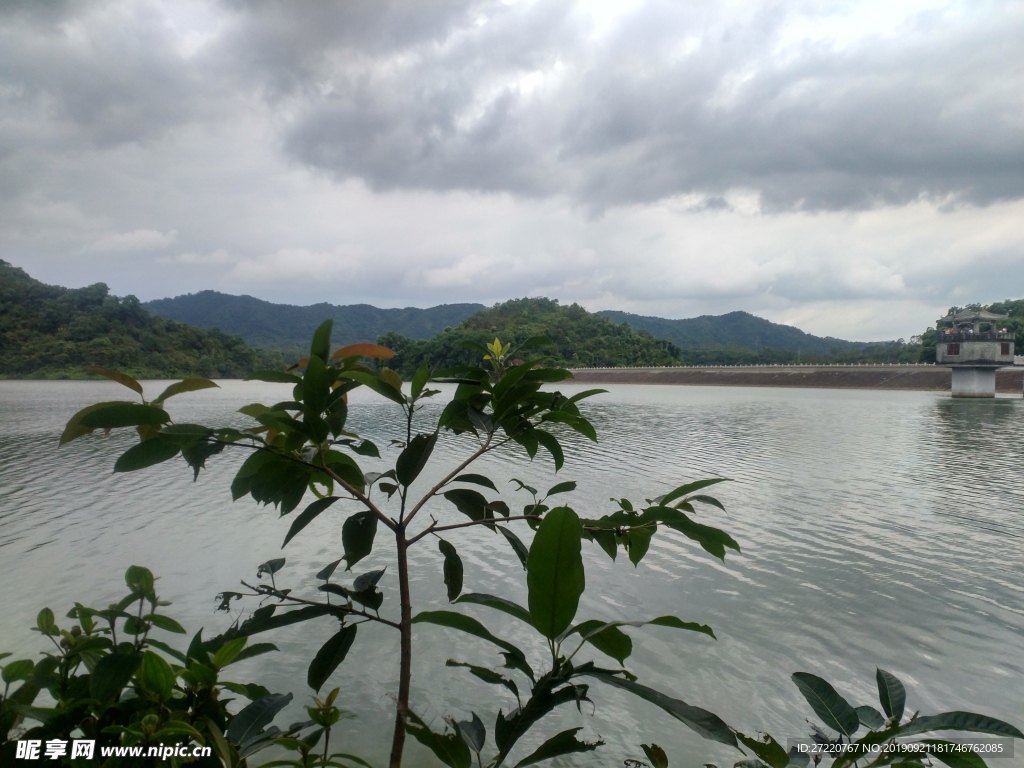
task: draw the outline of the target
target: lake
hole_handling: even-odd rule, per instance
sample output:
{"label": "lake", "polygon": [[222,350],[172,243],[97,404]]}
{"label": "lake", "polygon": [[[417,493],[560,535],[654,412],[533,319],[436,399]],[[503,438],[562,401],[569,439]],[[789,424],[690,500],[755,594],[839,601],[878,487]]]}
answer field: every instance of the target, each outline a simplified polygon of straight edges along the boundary
{"label": "lake", "polygon": [[[974,710],[1024,726],[1024,409],[1021,398],[955,402],[946,393],[616,385],[586,406],[601,442],[569,438],[573,451],[556,477],[547,462],[510,453],[490,459],[482,468],[503,481],[515,476],[541,488],[574,479],[580,487],[563,498],[583,516],[613,511],[609,496],[642,502],[684,482],[714,475],[732,479],[713,488],[728,513],[706,507],[699,519],[728,530],[744,549],[721,562],[673,531],[657,536],[647,557],[636,570],[622,555],[614,564],[594,544],[585,544],[588,589],[577,618],[642,619],[669,613],[713,626],[718,639],[662,628],[631,630],[635,651],[626,666],[648,684],[715,713],[747,734],[766,729],[780,740],[805,736],[811,712],[788,676],[798,670],[822,675],[855,704],[876,704],[875,665],[899,675],[908,688],[907,711]],[[224,629],[233,618],[214,611],[214,594],[255,578],[257,565],[275,556],[288,558],[277,585],[308,589],[318,568],[340,556],[341,503],[280,550],[291,521],[246,499],[232,504],[227,486],[241,456],[215,457],[196,483],[181,460],[128,475],[111,475],[113,460],[130,442],[128,435],[90,436],[59,449],[56,441],[68,417],[83,405],[132,394],[110,382],[0,382],[0,556],[3,578],[0,648],[28,656],[45,646],[28,628],[44,604],[62,617],[74,600],[101,607],[122,595],[124,569],[135,562],[155,571],[161,596],[175,603],[167,612],[192,631],[203,625],[208,636]],[[672,766],[730,765],[741,755],[700,738],[652,706],[595,682],[590,705],[551,716],[546,735],[576,725],[609,743],[590,758],[561,764],[620,766],[653,740],[667,749]],[[461,670],[443,668],[448,657],[494,667],[501,659],[482,641],[425,625],[416,631],[413,709],[438,726],[449,712],[463,719],[476,710],[491,731],[497,708],[515,703]],[[383,763],[390,737],[390,694],[396,690],[397,638],[388,628],[367,627],[330,682],[360,718],[345,722],[331,744]],[[250,660],[231,678],[296,693],[295,720],[308,693],[304,668],[333,628],[327,621],[259,638],[276,642],[283,652]],[[466,565],[465,590],[501,594],[525,603],[525,574],[503,538],[491,533],[448,533]],[[286,399],[287,386],[229,381],[220,389],[180,396],[169,402],[175,420],[239,425],[237,406]],[[419,609],[447,607],[437,546],[425,540],[412,551],[413,591]],[[349,422],[393,460],[388,424],[398,406],[354,392]],[[458,607],[542,658],[543,648],[512,618],[480,608]],[[434,463],[445,464],[468,448],[465,439],[439,441]],[[385,574],[383,615],[397,613],[397,583]],[[388,560],[386,546],[356,566],[369,571]],[[996,768],[1024,765],[1024,743],[1015,759],[994,761]],[[442,500],[435,513],[455,520],[456,513]],[[520,508],[527,498],[508,492],[503,497]],[[148,381],[146,391],[155,397],[163,384]],[[428,473],[416,485],[429,488]]]}

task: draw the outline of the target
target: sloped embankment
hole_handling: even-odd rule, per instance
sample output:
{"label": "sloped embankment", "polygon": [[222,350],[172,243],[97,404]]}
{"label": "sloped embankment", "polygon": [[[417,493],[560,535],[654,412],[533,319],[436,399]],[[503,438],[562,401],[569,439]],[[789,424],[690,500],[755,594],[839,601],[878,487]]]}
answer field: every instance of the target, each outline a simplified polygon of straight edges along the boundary
{"label": "sloped embankment", "polygon": [[[951,372],[949,368],[936,366],[778,366],[701,368],[689,367],[667,368],[625,368],[581,369],[573,370],[576,380],[585,383],[629,383],[713,386],[746,386],[912,390],[949,390],[951,385]],[[1001,393],[1021,393],[1024,386],[1024,368],[997,370],[997,391]]]}

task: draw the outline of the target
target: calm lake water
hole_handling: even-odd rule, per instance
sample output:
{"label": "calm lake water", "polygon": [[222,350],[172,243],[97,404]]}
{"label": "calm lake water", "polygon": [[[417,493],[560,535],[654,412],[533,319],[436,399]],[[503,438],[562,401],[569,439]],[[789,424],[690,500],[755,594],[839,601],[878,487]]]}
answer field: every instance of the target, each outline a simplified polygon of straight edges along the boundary
{"label": "calm lake water", "polygon": [[[594,545],[585,545],[588,591],[577,618],[649,618],[667,613],[712,625],[719,639],[662,628],[632,631],[635,651],[626,666],[648,684],[714,712],[747,733],[765,729],[781,740],[805,735],[811,712],[788,677],[794,670],[821,674],[856,704],[876,704],[875,665],[900,675],[908,689],[907,712],[969,709],[1024,725],[1024,404],[1020,398],[971,403],[935,393],[781,389],[616,386],[588,406],[602,442],[568,439],[575,449],[556,479],[548,463],[508,453],[483,465],[495,478],[519,477],[541,488],[571,478],[580,488],[564,498],[585,516],[611,511],[609,497],[650,498],[686,481],[714,475],[732,478],[715,489],[729,512],[708,508],[700,517],[731,532],[744,550],[722,563],[679,534],[660,534],[638,569],[622,557],[614,564]],[[92,436],[58,449],[56,441],[69,415],[88,403],[124,397],[125,390],[105,382],[0,382],[0,649],[30,655],[44,646],[28,629],[43,604],[62,616],[75,600],[99,606],[121,596],[123,569],[136,562],[160,575],[160,594],[175,605],[167,611],[191,630],[204,626],[208,636],[225,628],[232,618],[214,611],[214,594],[254,578],[258,563],[283,554],[289,560],[277,584],[307,590],[320,566],[339,557],[342,513],[321,517],[281,551],[290,521],[245,499],[232,504],[227,486],[240,457],[217,458],[196,484],[181,461],[128,475],[111,475],[113,460],[130,442],[126,436]],[[591,706],[550,717],[546,734],[579,724],[608,744],[589,759],[561,764],[619,766],[652,740],[667,748],[672,766],[729,765],[741,755],[701,739],[654,707],[594,682]],[[500,660],[484,642],[426,625],[417,630],[413,708],[440,727],[443,715],[479,713],[491,731],[496,709],[514,704],[468,674],[442,666],[448,657],[494,667]],[[337,745],[382,763],[387,751],[398,644],[392,629],[365,626],[349,658],[329,682],[361,717],[343,724]],[[284,652],[251,660],[233,676],[307,699],[304,668],[333,627],[326,621],[268,637]],[[499,535],[450,532],[466,566],[465,590],[504,594],[525,604],[525,577],[517,559]],[[234,409],[248,402],[285,400],[286,386],[222,381],[222,389],[172,399],[175,420],[238,424]],[[426,540],[413,551],[414,595],[421,609],[447,606],[437,547]],[[396,406],[356,393],[350,424],[385,448],[394,434],[385,427]],[[463,609],[540,658],[544,649],[511,617],[468,606]],[[465,452],[468,442],[450,438],[439,443],[435,464]],[[385,614],[397,612],[395,579],[384,576]],[[356,567],[369,571],[388,560],[385,546]],[[994,762],[996,768],[1024,765],[1024,744],[1017,742],[1018,757]],[[434,513],[456,519],[443,500]],[[535,742],[522,743],[520,759]]]}

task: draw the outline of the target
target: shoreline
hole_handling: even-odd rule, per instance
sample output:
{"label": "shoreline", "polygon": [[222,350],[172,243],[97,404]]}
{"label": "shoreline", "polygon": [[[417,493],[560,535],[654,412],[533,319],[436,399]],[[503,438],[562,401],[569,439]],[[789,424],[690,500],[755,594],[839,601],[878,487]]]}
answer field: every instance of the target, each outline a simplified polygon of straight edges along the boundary
{"label": "shoreline", "polygon": [[[575,380],[584,383],[659,384],[668,385],[709,386],[793,387],[801,388],[951,391],[951,368],[943,366],[893,364],[872,366],[749,366],[646,368],[603,368],[573,369]],[[996,378],[996,393],[1021,395],[1024,391],[1024,367],[997,369]]]}

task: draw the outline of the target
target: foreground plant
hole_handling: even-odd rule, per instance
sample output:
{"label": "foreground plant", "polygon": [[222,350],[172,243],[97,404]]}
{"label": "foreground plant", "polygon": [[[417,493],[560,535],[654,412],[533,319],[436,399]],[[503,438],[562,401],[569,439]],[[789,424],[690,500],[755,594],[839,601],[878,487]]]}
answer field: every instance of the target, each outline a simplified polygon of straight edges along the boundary
{"label": "foreground plant", "polygon": [[[484,492],[498,493],[496,479],[467,470],[485,455],[517,449],[534,458],[542,447],[559,470],[564,462],[561,434],[566,428],[596,441],[595,430],[577,404],[602,390],[588,390],[569,397],[543,387],[572,377],[567,370],[546,367],[541,359],[517,360],[543,341],[534,338],[515,349],[498,341],[477,350],[488,367],[472,366],[434,374],[423,364],[406,388],[396,372],[363,364],[363,359],[387,360],[393,353],[378,345],[360,344],[331,351],[329,321],[315,333],[309,356],[289,371],[259,371],[249,378],[291,385],[291,398],[274,404],[249,404],[239,410],[254,420],[249,429],[173,423],[164,406],[171,396],[215,385],[199,378],[178,382],[149,402],[137,380],[115,371],[95,370],[137,392],[141,402],[105,402],[83,409],[68,422],[62,444],[98,429],[135,428],[141,440],[115,461],[115,472],[139,470],[181,455],[197,476],[208,460],[230,447],[251,453],[235,474],[231,494],[278,507],[283,516],[296,511],[308,491],[317,497],[296,516],[286,536],[285,544],[325,513],[346,510],[342,525],[343,553],[320,572],[319,595],[303,596],[278,584],[284,558],[267,561],[259,570],[272,581],[248,586],[251,591],[221,593],[222,608],[249,595],[276,601],[259,607],[225,636],[241,638],[296,622],[327,617],[341,625],[311,661],[307,682],[318,691],[348,655],[362,623],[374,622],[397,632],[399,680],[389,766],[401,766],[407,732],[429,747],[446,765],[468,766],[474,754],[479,765],[502,766],[523,735],[556,706],[589,702],[589,681],[597,680],[629,691],[661,707],[705,737],[736,746],[735,733],[714,714],[646,688],[621,667],[606,669],[580,657],[593,649],[622,664],[631,653],[633,643],[622,627],[648,624],[713,635],[709,627],[670,616],[617,622],[575,621],[578,604],[585,587],[581,542],[592,541],[613,558],[623,550],[634,565],[645,556],[653,536],[665,527],[680,532],[719,558],[738,546],[728,533],[692,520],[695,504],[722,505],[697,491],[721,479],[692,482],[637,507],[623,498],[608,515],[589,520],[550,499],[575,488],[575,482],[561,482],[543,494],[517,480],[530,499],[515,515],[506,502]],[[414,625],[433,625],[468,633],[497,646],[503,661],[502,672],[449,660],[515,699],[515,705],[497,712],[489,735],[477,714],[452,722],[452,732],[435,733],[410,709]],[[414,612],[408,565],[409,549],[435,540],[449,601],[483,606],[515,616],[536,631],[551,660],[544,670],[529,666],[526,652],[494,635],[476,619],[451,609]],[[519,606],[499,596],[463,592],[463,564],[447,533],[481,531],[504,537],[527,573],[528,606]],[[347,393],[362,385],[395,404],[399,452],[394,463],[382,461],[378,447],[347,429]],[[377,532],[384,530],[395,542],[394,568],[377,567],[342,585],[331,579],[343,561],[347,572],[373,554]],[[592,750],[599,745],[578,740],[575,729],[552,736],[520,766],[560,754]],[[439,472],[433,485],[416,484],[442,438],[465,450],[463,459]],[[438,393],[431,382],[456,383],[455,395],[432,425],[422,425],[421,404]],[[384,578],[397,580],[398,610],[381,613],[385,596],[379,587]],[[529,547],[512,529],[515,524],[537,531]],[[359,464],[374,461],[374,472]]]}
{"label": "foreground plant", "polygon": [[[157,598],[154,575],[147,569],[132,565],[124,575],[129,592],[124,598],[102,610],[76,603],[66,616],[76,623],[62,629],[49,607],[39,611],[34,629],[54,646],[38,661],[23,659],[8,661],[11,653],[0,653],[3,695],[0,699],[0,765],[15,765],[18,742],[55,745],[53,759],[64,765],[88,765],[109,748],[142,747],[141,756],[103,758],[103,766],[158,765],[243,766],[249,757],[284,739],[312,744],[331,727],[314,717],[283,730],[270,724],[278,713],[292,701],[292,694],[276,694],[255,683],[241,684],[220,678],[224,669],[243,660],[278,649],[268,642],[249,645],[247,639],[220,636],[204,641],[200,630],[183,651],[152,634],[185,634],[185,629],[162,610],[170,604]],[[232,715],[226,693],[243,697],[250,702]],[[334,755],[336,766],[367,765],[354,757]],[[210,746],[209,756],[193,756],[192,746]],[[150,748],[162,748],[163,755],[146,756]],[[45,691],[51,701],[41,705],[37,700]]]}
{"label": "foreground plant", "polygon": [[[474,347],[482,364],[433,373],[424,363],[408,383],[379,362],[392,358],[392,351],[370,343],[346,346],[331,353],[329,321],[314,334],[309,356],[287,371],[260,371],[249,378],[289,385],[291,398],[272,404],[253,403],[238,409],[253,422],[245,429],[174,423],[163,405],[176,394],[217,386],[208,380],[188,379],[172,385],[150,402],[137,381],[116,371],[95,371],[135,391],[142,402],[104,402],[84,409],[71,418],[61,439],[63,444],[99,429],[135,428],[141,440],[116,459],[115,472],[140,470],[182,455],[196,477],[208,460],[229,448],[249,452],[230,485],[234,500],[247,495],[288,515],[298,510],[308,492],[316,498],[294,517],[283,543],[341,511],[342,553],[318,572],[316,590],[283,584],[285,558],[268,559],[257,570],[258,582],[217,596],[224,611],[250,597],[261,604],[222,636],[227,643],[300,622],[327,618],[335,630],[308,665],[307,683],[318,693],[347,657],[365,623],[376,623],[396,633],[398,683],[389,767],[401,767],[408,733],[451,768],[499,768],[518,753],[517,768],[561,755],[592,752],[603,742],[580,740],[578,726],[550,736],[525,756],[519,743],[543,718],[561,706],[590,704],[593,681],[625,690],[665,711],[703,737],[752,753],[774,768],[802,761],[766,740],[745,736],[710,712],[646,686],[623,667],[632,652],[632,637],[623,630],[647,625],[715,636],[709,626],[671,616],[608,622],[576,617],[586,584],[582,543],[592,543],[614,560],[622,551],[635,566],[647,555],[653,536],[670,528],[719,558],[740,547],[726,532],[694,520],[697,505],[722,508],[720,501],[702,492],[722,478],[693,481],[639,504],[620,498],[605,516],[587,518],[551,499],[576,488],[574,481],[560,482],[544,493],[516,478],[500,477],[528,496],[520,512],[499,497],[496,479],[473,466],[485,456],[520,451],[534,459],[543,447],[557,471],[564,463],[563,435],[567,429],[596,441],[595,427],[582,415],[578,403],[603,390],[589,390],[570,396],[543,388],[572,377],[568,371],[545,366],[543,359],[518,359],[543,342],[533,338],[515,349],[499,341]],[[414,632],[416,628],[439,627],[468,634],[494,646],[500,664],[489,668],[450,658],[446,666],[465,671],[497,690],[496,712],[483,717],[472,711],[446,717],[448,729],[436,731],[410,705]],[[493,633],[476,618],[455,610],[415,610],[409,571],[409,550],[436,540],[439,571],[450,603],[501,611],[531,629],[546,661],[538,668],[527,660],[537,657]],[[502,596],[463,591],[464,566],[455,544],[474,546],[467,534],[501,535],[525,570],[528,599],[524,607]],[[348,429],[348,392],[364,386],[395,405],[395,461],[383,460],[377,446]],[[331,765],[326,731],[321,755],[310,741],[291,736],[279,742],[298,756],[289,765]],[[432,423],[424,423],[423,404],[440,391],[429,386],[436,381],[456,385],[452,398]],[[461,459],[424,476],[442,439],[461,452]],[[322,729],[336,723],[333,693],[309,712]],[[394,559],[384,564],[375,548],[378,531],[394,539]],[[340,583],[335,576],[342,561],[346,572],[373,556],[376,566]],[[639,746],[655,768],[669,764],[663,750],[653,744]],[[397,581],[398,605],[384,607],[384,579]],[[529,546],[513,529],[533,529]]]}

